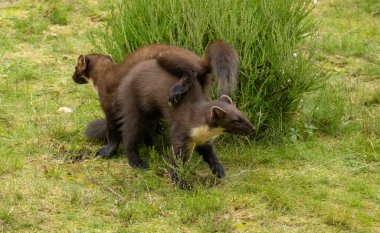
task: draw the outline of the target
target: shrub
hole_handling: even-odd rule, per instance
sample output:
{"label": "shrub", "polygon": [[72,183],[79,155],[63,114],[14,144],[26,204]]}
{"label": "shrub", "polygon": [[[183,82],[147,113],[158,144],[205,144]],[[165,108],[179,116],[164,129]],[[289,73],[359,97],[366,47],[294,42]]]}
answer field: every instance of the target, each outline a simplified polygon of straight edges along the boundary
{"label": "shrub", "polygon": [[104,26],[90,34],[90,40],[98,52],[111,54],[117,62],[121,60],[129,53],[140,46],[152,43],[164,43],[182,46],[201,54],[210,42],[218,39],[222,39],[234,45],[240,55],[239,88],[234,97],[240,108],[247,113],[258,129],[259,135],[271,139],[281,138],[284,133],[293,113],[297,110],[299,101],[305,93],[315,87],[316,81],[320,74],[314,66],[312,48],[305,49],[305,45],[312,41],[317,25],[311,16],[312,3],[304,0],[240,0],[236,1],[224,0],[215,1],[209,0],[157,0],[153,2],[148,0],[123,0],[113,8]]}

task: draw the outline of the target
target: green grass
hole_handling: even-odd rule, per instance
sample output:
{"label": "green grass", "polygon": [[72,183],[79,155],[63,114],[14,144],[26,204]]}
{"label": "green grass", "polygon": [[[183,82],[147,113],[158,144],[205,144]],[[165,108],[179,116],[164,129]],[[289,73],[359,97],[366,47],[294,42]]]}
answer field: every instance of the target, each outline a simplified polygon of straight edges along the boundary
{"label": "green grass", "polygon": [[[170,181],[160,142],[153,148],[141,148],[143,155],[150,163],[151,169],[147,171],[132,170],[123,157],[107,160],[95,159],[94,154],[102,144],[85,140],[83,134],[86,123],[102,116],[97,98],[90,86],[75,84],[71,79],[78,54],[93,52],[86,34],[100,25],[111,5],[106,1],[64,1],[54,2],[24,0],[0,6],[0,61],[0,232],[380,232],[380,147],[379,70],[380,33],[375,26],[379,24],[377,1],[336,0],[319,2],[312,13],[322,22],[318,38],[318,62],[329,75],[326,86],[318,91],[305,94],[293,121],[292,129],[286,134],[283,145],[271,145],[228,137],[233,140],[217,140],[217,147],[228,176],[222,180],[214,178],[206,164],[194,154],[185,174],[193,187],[192,191],[179,190]],[[59,9],[67,20],[67,24],[52,22],[44,12],[55,4],[68,6]],[[63,106],[73,108],[73,114],[61,114],[56,111]]]}

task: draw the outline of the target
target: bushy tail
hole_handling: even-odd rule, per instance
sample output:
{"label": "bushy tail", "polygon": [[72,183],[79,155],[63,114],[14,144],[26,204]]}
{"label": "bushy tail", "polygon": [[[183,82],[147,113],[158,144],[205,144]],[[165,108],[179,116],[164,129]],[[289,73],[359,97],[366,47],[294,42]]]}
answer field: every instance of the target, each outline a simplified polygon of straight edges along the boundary
{"label": "bushy tail", "polygon": [[99,119],[89,123],[85,131],[85,135],[88,139],[95,140],[106,140],[107,138],[107,124],[105,119]]}
{"label": "bushy tail", "polygon": [[238,67],[238,63],[239,59],[236,50],[232,46],[225,42],[221,41],[217,41],[212,43],[207,47],[204,58],[204,62],[210,65],[212,74],[214,75],[217,82],[218,90],[219,95],[230,95],[235,90],[237,85]]}

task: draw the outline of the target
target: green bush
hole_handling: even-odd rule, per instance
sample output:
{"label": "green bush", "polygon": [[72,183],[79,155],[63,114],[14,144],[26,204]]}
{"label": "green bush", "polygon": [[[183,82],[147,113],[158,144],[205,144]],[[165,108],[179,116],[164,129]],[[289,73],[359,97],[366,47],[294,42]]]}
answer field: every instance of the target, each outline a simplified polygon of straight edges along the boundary
{"label": "green bush", "polygon": [[240,57],[239,88],[234,98],[240,108],[247,113],[258,129],[259,135],[266,138],[275,139],[281,138],[287,127],[293,113],[297,111],[299,101],[306,92],[311,90],[320,74],[314,63],[314,56],[310,45],[317,26],[310,14],[312,7],[311,1],[299,0],[220,0],[216,2],[209,0],[157,0],[153,2],[148,0],[123,0],[115,6],[106,20],[105,25],[90,35],[90,40],[98,52],[111,54],[116,61],[122,60],[128,53],[141,46],[152,43],[165,43],[183,46],[202,55],[207,44],[215,40],[222,39],[232,44],[237,50]]}

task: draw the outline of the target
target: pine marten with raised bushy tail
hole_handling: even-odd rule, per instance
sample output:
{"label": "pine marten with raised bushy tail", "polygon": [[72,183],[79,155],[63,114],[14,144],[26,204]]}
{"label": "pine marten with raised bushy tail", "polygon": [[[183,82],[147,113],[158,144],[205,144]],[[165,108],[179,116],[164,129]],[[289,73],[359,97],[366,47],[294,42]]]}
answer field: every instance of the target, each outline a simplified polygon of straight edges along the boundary
{"label": "pine marten with raised bushy tail", "polygon": [[118,117],[119,107],[116,98],[116,93],[121,81],[128,73],[130,69],[140,62],[149,59],[156,59],[159,65],[170,73],[177,77],[177,81],[169,88],[167,93],[162,93],[169,104],[174,107],[181,102],[182,97],[197,81],[201,86],[204,93],[208,93],[208,87],[211,81],[210,74],[216,77],[218,85],[218,89],[221,94],[227,94],[234,90],[237,80],[237,75],[238,57],[234,48],[230,45],[222,41],[216,41],[207,47],[204,57],[200,58],[193,52],[177,46],[156,44],[146,46],[138,49],[125,58],[120,64],[115,64],[110,56],[97,54],[80,55],[72,78],[76,83],[81,84],[91,82],[96,90],[103,110],[105,114],[105,120],[98,120],[90,123],[85,131],[88,138],[98,138],[107,137],[108,144],[102,148],[97,152],[97,156],[103,157],[107,157],[116,151],[120,142],[121,138],[119,131]]}
{"label": "pine marten with raised bushy tail", "polygon": [[[165,69],[161,67],[156,59],[151,59],[139,63],[132,68],[128,74],[122,81],[118,90],[117,100],[120,108],[120,115],[122,126],[123,143],[125,147],[125,151],[130,167],[148,169],[148,164],[140,158],[138,151],[139,145],[146,134],[153,129],[149,128],[157,122],[162,120],[168,125],[170,138],[174,154],[172,158],[172,165],[175,166],[175,158],[182,158],[184,163],[188,158],[189,154],[194,150],[198,152],[209,165],[213,173],[220,177],[224,177],[225,173],[224,169],[217,156],[213,142],[216,137],[222,134],[227,133],[241,135],[249,135],[254,131],[254,127],[241,111],[238,110],[233,102],[227,95],[222,95],[217,101],[208,101],[200,83],[196,82],[182,95],[181,100],[175,107],[169,106],[167,102],[167,94],[172,87],[177,83],[178,77],[172,74]],[[175,181],[181,183],[181,179],[174,170],[171,174],[171,178]]]}

